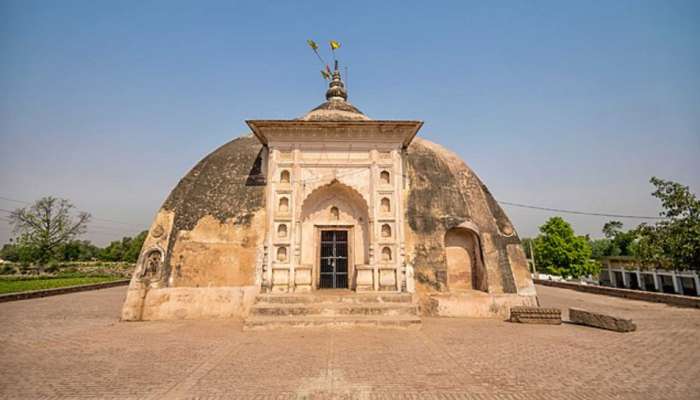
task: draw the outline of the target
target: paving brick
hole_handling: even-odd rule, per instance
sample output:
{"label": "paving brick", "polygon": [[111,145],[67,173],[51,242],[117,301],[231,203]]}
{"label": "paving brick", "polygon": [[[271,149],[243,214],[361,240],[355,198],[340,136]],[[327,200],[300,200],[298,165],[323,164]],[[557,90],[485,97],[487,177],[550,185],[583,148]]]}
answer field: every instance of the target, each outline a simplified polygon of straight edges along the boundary
{"label": "paving brick", "polygon": [[570,306],[635,320],[637,331],[624,334],[569,324],[555,326],[514,324],[496,320],[424,318],[421,330],[343,329],[284,329],[265,331],[243,331],[241,321],[224,320],[121,323],[118,318],[125,291],[123,287],[0,304],[0,399],[98,398],[103,399],[382,399],[472,399],[476,400],[507,399],[693,399],[700,391],[700,311],[548,287],[538,287],[542,307],[557,307],[567,314]]}

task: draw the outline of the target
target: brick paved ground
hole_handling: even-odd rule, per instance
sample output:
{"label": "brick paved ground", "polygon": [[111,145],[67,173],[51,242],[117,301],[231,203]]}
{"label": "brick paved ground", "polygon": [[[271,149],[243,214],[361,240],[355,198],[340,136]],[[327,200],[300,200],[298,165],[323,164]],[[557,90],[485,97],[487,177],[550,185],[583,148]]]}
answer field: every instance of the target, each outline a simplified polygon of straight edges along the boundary
{"label": "brick paved ground", "polygon": [[213,398],[290,399],[295,398],[424,399],[681,399],[700,398],[700,310],[683,309],[547,287],[538,287],[542,305],[560,307],[575,306],[631,318],[638,324],[638,332],[623,334],[572,325],[552,326],[522,325],[490,320],[425,319],[422,330],[291,330],[271,332],[242,332],[239,321],[190,321],[121,323],[116,320],[126,289],[117,288],[0,304],[0,398]]}

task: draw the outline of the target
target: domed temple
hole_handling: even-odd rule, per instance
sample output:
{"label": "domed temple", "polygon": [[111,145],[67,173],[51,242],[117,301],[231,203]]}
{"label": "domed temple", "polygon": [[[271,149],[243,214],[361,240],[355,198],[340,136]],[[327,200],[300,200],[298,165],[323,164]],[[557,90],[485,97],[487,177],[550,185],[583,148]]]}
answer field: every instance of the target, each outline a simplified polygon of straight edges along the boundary
{"label": "domed temple", "polygon": [[[225,144],[199,162],[174,188],[153,220],[133,275],[122,312],[122,320],[242,317],[261,324],[273,321],[357,322],[420,321],[418,315],[493,317],[506,317],[511,306],[538,304],[523,250],[513,226],[487,188],[457,155],[434,143],[417,137],[422,121],[372,120],[350,103],[338,70],[333,73],[325,102],[297,120],[247,120],[252,133]],[[312,307],[326,303],[331,311]]]}

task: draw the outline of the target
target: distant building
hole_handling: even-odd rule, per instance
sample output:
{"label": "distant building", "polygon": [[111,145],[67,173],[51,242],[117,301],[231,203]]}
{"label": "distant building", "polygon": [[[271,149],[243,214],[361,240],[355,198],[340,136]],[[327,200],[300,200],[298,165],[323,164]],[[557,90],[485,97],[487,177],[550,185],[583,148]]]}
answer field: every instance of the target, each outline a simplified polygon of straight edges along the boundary
{"label": "distant building", "polygon": [[621,288],[696,296],[700,296],[700,276],[697,271],[682,271],[657,269],[643,266],[635,257],[606,257],[601,260],[602,267],[599,277],[600,285]]}

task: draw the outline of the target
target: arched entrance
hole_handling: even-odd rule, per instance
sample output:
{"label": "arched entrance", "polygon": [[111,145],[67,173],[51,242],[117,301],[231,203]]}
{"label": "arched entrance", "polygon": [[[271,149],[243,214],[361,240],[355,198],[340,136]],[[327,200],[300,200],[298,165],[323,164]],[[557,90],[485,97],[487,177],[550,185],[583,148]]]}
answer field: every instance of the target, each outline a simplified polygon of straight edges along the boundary
{"label": "arched entrance", "polygon": [[472,230],[462,227],[458,227],[448,230],[445,236],[445,247],[447,267],[447,282],[449,290],[453,291],[466,290],[473,290],[488,291],[487,275],[484,266],[481,251],[481,247],[478,235]]}
{"label": "arched entrance", "polygon": [[313,288],[354,288],[355,266],[369,263],[368,207],[366,202],[356,190],[335,180],[330,183],[316,189],[306,197],[302,204],[301,215],[301,237],[302,245],[301,264],[313,266]]}

